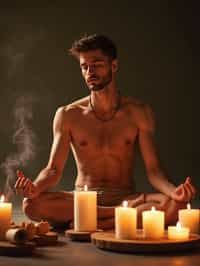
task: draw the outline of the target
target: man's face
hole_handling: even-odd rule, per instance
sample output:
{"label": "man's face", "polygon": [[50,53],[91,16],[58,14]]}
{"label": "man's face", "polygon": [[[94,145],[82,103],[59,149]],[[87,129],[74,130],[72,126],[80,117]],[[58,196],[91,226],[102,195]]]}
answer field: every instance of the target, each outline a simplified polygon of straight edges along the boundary
{"label": "man's face", "polygon": [[83,77],[89,89],[93,91],[98,91],[103,89],[108,85],[109,85],[113,78],[113,72],[115,72],[116,67],[116,60],[112,60],[107,56],[103,54],[101,50],[94,50],[86,52],[81,52],[79,56],[80,62],[80,66]]}

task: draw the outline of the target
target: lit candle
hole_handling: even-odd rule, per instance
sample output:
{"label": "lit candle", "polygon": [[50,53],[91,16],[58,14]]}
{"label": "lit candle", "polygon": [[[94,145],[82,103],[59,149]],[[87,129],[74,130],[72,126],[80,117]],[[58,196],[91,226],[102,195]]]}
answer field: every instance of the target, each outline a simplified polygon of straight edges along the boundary
{"label": "lit candle", "polygon": [[164,226],[165,220],[164,222],[165,216],[165,215],[163,211],[159,211],[154,208],[156,207],[152,207],[152,209],[148,211],[143,211],[142,216],[143,232],[145,237],[147,238],[154,239],[158,239],[163,237],[164,233]]}
{"label": "lit candle", "polygon": [[74,191],[74,227],[75,231],[84,231],[89,232],[96,231],[97,227],[97,192],[95,191],[88,191],[87,186],[86,184],[83,191]]}
{"label": "lit candle", "polygon": [[125,201],[123,202],[123,206],[117,207],[115,209],[115,235],[117,239],[133,239],[136,237],[137,221],[137,212],[136,208],[134,208],[128,207],[128,203],[129,202]]}
{"label": "lit candle", "polygon": [[12,209],[12,204],[10,203],[4,202],[4,196],[2,195],[0,199],[0,240],[4,240],[5,239],[5,235],[6,231],[10,228],[11,221]]}
{"label": "lit candle", "polygon": [[168,239],[173,240],[186,240],[190,237],[189,236],[190,229],[186,227],[182,227],[180,221],[179,223],[178,221],[176,226],[168,226]]}
{"label": "lit candle", "polygon": [[187,209],[185,209],[179,210],[179,220],[182,226],[190,228],[190,233],[199,233],[199,218],[200,214],[199,209],[191,209],[191,207],[189,203],[187,205]]}

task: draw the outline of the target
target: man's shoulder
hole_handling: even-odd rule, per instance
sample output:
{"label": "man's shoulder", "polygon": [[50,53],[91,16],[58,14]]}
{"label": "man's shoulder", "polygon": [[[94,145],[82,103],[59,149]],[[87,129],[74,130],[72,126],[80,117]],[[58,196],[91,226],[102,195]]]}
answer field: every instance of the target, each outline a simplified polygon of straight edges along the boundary
{"label": "man's shoulder", "polygon": [[89,97],[90,96],[85,96],[87,97],[84,97],[74,101],[68,105],[68,108],[75,109],[83,108],[87,106],[88,105]]}
{"label": "man's shoulder", "polygon": [[147,109],[150,108],[150,105],[141,101],[140,99],[130,96],[127,96],[123,97],[123,103],[125,106],[129,106],[133,111],[142,112],[146,112]]}
{"label": "man's shoulder", "polygon": [[130,106],[130,109],[135,122],[138,126],[139,128],[144,129],[153,129],[154,127],[154,116],[151,105],[146,103],[145,103],[138,99],[130,96],[124,98],[124,103],[128,106]]}
{"label": "man's shoulder", "polygon": [[81,99],[80,99],[69,104],[58,107],[55,114],[54,120],[54,124],[56,125],[60,125],[64,126],[65,129],[67,125],[69,129],[74,122],[74,121],[78,121],[77,120],[80,116],[81,112],[83,112],[83,109],[86,108],[88,101],[88,97],[86,97]]}
{"label": "man's shoulder", "polygon": [[67,105],[62,106],[57,109],[57,112],[61,112],[65,115],[69,116],[81,111],[82,110],[87,107],[88,103],[88,96],[83,98],[82,98],[72,102],[72,103],[67,104]]}

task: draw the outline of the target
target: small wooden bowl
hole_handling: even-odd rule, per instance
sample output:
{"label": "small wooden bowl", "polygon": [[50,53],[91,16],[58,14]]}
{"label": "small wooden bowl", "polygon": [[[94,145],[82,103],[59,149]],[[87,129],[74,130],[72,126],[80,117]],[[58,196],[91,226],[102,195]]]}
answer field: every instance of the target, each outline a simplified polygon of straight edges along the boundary
{"label": "small wooden bowl", "polygon": [[97,232],[102,232],[102,230],[92,231],[93,232],[83,231],[75,231],[74,229],[70,229],[65,231],[65,235],[67,235],[68,236],[70,240],[74,241],[85,242],[91,242],[91,234]]}

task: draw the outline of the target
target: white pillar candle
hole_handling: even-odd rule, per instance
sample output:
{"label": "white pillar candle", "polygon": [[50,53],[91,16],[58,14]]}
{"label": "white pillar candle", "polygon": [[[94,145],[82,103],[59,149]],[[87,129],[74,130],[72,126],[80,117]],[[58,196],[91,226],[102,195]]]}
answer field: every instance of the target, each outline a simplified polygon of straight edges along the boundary
{"label": "white pillar candle", "polygon": [[199,218],[200,214],[199,209],[191,209],[191,207],[189,203],[187,205],[187,209],[185,209],[179,210],[179,220],[182,226],[190,228],[190,233],[199,233]]}
{"label": "white pillar candle", "polygon": [[123,202],[123,206],[117,207],[115,209],[115,237],[118,239],[133,239],[136,237],[137,221],[137,210],[134,208],[128,207],[128,203],[129,202],[125,201]]}
{"label": "white pillar candle", "polygon": [[4,240],[5,239],[5,235],[6,231],[10,228],[12,212],[12,204],[10,203],[4,202],[4,196],[2,195],[0,199],[0,240]]}
{"label": "white pillar candle", "polygon": [[164,235],[164,234],[165,215],[163,211],[159,211],[154,208],[156,207],[152,207],[152,209],[148,211],[143,211],[142,216],[143,231],[145,238],[155,239],[159,239],[163,237]]}
{"label": "white pillar candle", "polygon": [[189,228],[185,227],[182,227],[179,221],[176,226],[168,226],[168,239],[173,240],[187,240],[189,237],[189,232],[190,232]]}
{"label": "white pillar candle", "polygon": [[89,232],[96,231],[97,227],[97,192],[95,191],[88,191],[87,189],[87,185],[84,186],[84,191],[74,191],[74,230],[77,231],[84,231]]}

